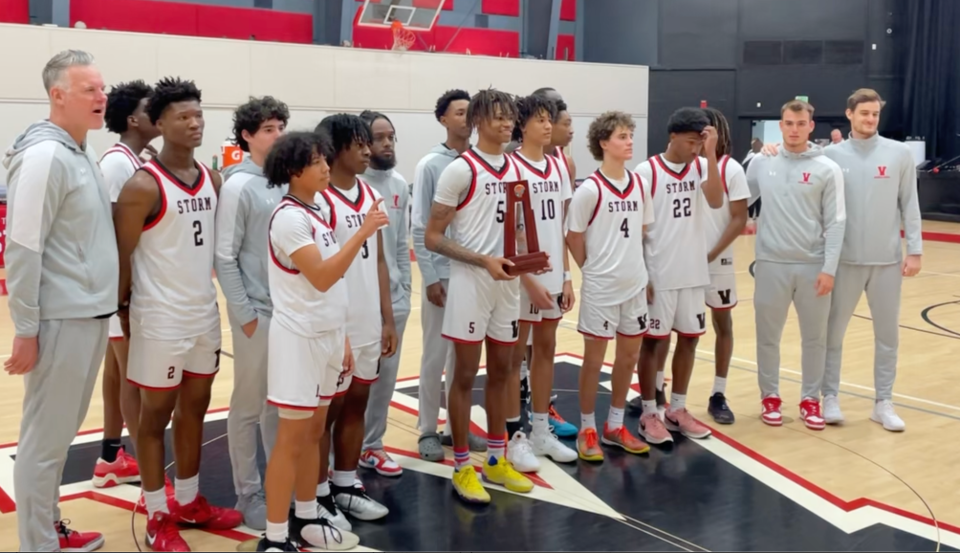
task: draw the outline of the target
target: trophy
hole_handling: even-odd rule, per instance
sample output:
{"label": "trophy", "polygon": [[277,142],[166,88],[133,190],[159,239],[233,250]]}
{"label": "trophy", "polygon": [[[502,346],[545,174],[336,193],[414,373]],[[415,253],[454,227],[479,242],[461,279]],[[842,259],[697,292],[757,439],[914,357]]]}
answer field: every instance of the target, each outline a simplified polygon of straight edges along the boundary
{"label": "trophy", "polygon": [[[528,182],[524,180],[505,184],[506,190],[506,212],[504,222],[504,256],[515,265],[503,267],[507,275],[516,276],[528,273],[538,272],[549,267],[549,256],[544,252],[540,251],[536,228],[535,214],[532,209]],[[519,202],[521,207],[528,253],[521,255],[517,255],[516,233],[516,207]]]}

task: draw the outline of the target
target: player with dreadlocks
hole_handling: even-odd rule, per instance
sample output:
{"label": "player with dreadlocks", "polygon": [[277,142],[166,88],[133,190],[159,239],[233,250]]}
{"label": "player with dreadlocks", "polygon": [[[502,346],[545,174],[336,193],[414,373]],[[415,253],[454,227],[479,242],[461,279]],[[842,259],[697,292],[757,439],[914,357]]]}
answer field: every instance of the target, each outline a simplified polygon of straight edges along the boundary
{"label": "player with dreadlocks", "polygon": [[[199,474],[204,417],[208,408],[213,380],[219,369],[221,338],[217,293],[212,278],[214,254],[213,232],[221,177],[196,161],[193,152],[202,144],[204,125],[200,91],[192,81],[166,77],[157,83],[146,108],[150,120],[160,131],[164,144],[158,155],[135,173],[120,193],[114,215],[120,257],[119,312],[124,333],[130,340],[128,379],[141,389],[141,408],[137,452],[141,470],[143,497],[148,516],[146,543],[155,551],[190,551],[179,531],[179,525],[212,529],[231,529],[243,522],[239,511],[211,506],[199,493]],[[176,472],[174,498],[168,498],[164,480],[165,429],[173,414]]]}
{"label": "player with dreadlocks", "polygon": [[[124,450],[120,439],[125,421],[132,443],[136,444],[140,404],[139,390],[126,381],[128,343],[124,337],[118,316],[113,316],[110,320],[108,352],[105,359],[103,376],[104,430],[101,455],[95,467],[92,482],[95,487],[107,488],[127,483],[139,481],[139,468],[135,459]],[[112,202],[116,203],[122,187],[142,165],[141,154],[159,134],[147,115],[145,107],[153,89],[141,80],[115,85],[108,94],[104,119],[108,130],[120,136],[119,141],[105,152],[99,163]]]}
{"label": "player with dreadlocks", "polygon": [[[510,140],[518,114],[512,95],[488,88],[473,96],[468,107],[467,120],[478,133],[478,142],[447,167],[440,178],[425,236],[427,249],[451,259],[449,290],[443,324],[442,336],[455,343],[456,365],[448,406],[448,421],[452,426],[455,460],[454,488],[464,501],[488,504],[491,499],[470,463],[468,436],[472,390],[485,341],[487,366],[485,400],[488,422],[488,455],[483,467],[484,479],[515,492],[528,493],[534,485],[505,459],[505,419],[506,383],[510,379],[512,350],[519,337],[519,282],[504,270],[511,262],[504,257],[504,223],[508,183],[522,179],[519,167],[503,150]],[[453,239],[444,235],[449,226],[452,230]]]}
{"label": "player with dreadlocks", "polygon": [[[349,300],[346,329],[355,364],[355,372],[344,377],[330,406],[326,424],[328,431],[332,428],[333,449],[335,456],[331,483],[327,481],[331,439],[324,438],[321,445],[321,465],[317,493],[323,516],[343,530],[350,530],[350,523],[337,511],[338,507],[355,518],[365,521],[381,519],[389,513],[388,508],[368,496],[357,478],[357,470],[365,433],[365,414],[371,387],[378,379],[381,358],[395,355],[398,341],[391,297],[389,269],[384,254],[383,230],[364,241],[359,255],[354,259],[345,275]],[[369,125],[356,115],[340,113],[323,118],[315,131],[331,136],[334,153],[328,157],[330,168],[330,186],[318,196],[318,202],[339,243],[344,244],[359,232],[368,213],[378,210],[383,196],[359,178],[370,166],[372,137]]]}

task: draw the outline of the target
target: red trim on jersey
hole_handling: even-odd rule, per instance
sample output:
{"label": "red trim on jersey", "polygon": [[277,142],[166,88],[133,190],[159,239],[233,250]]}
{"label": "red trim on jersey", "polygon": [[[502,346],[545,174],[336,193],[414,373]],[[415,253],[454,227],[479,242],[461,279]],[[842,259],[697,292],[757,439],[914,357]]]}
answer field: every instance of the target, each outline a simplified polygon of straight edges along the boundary
{"label": "red trim on jersey", "polygon": [[335,209],[334,202],[329,198],[328,191],[330,187],[328,189],[321,192],[321,195],[328,205],[330,210],[330,219],[329,228],[334,229],[336,228],[337,221],[337,217]]}
{"label": "red trim on jersey", "polygon": [[101,163],[108,154],[118,152],[124,154],[128,159],[134,165],[135,169],[139,169],[143,164],[141,160],[134,154],[130,148],[121,142],[118,142],[104,153],[100,160]]}
{"label": "red trim on jersey", "polygon": [[471,157],[495,177],[502,180],[512,164],[509,155],[504,155],[504,163],[500,170],[495,169],[484,159],[473,150],[473,148],[470,148],[460,155],[463,157]]}
{"label": "red trim on jersey", "polygon": [[701,179],[703,178],[702,169],[699,159],[701,158],[697,157],[695,160],[696,167],[697,169],[698,175]]}
{"label": "red trim on jersey", "polygon": [[359,376],[354,376],[352,380],[353,382],[357,382],[364,385],[371,385],[375,383],[380,378],[378,377],[371,380],[368,380],[357,377]]}
{"label": "red trim on jersey", "polygon": [[506,342],[497,340],[493,338],[488,335],[486,339],[495,344],[505,346],[513,346],[517,344],[519,340],[514,340],[510,342]]}
{"label": "red trim on jersey", "polygon": [[[336,187],[331,184],[327,189],[340,197],[340,199],[356,212],[359,213],[365,200],[365,194],[370,194],[372,199],[372,193],[369,191],[365,191],[366,184],[358,178],[356,180],[356,185],[359,189],[359,193],[356,202],[350,200]],[[331,210],[333,209],[331,204]]]}
{"label": "red trim on jersey", "polygon": [[602,188],[595,178],[591,175],[584,180],[584,184],[588,181],[593,182],[597,186],[598,196],[597,202],[595,206],[592,214],[588,222],[589,227],[595,219],[599,211],[600,206],[602,201]]}
{"label": "red trim on jersey", "polygon": [[726,155],[721,157],[720,170],[720,174],[725,194],[729,195],[728,187],[725,173],[727,164],[730,158]]}
{"label": "red trim on jersey", "polygon": [[579,333],[585,336],[596,340],[609,341],[613,340],[613,337],[606,337],[594,335],[578,329]]}
{"label": "red trim on jersey", "polygon": [[634,176],[632,172],[626,171],[628,178],[628,185],[624,191],[622,192],[615,187],[598,169],[594,174],[594,175],[621,200],[626,199],[632,191],[634,183]]}
{"label": "red trim on jersey", "polygon": [[651,158],[647,161],[651,164],[651,176],[652,180],[651,185],[651,198],[654,198],[657,182],[657,172],[656,167],[654,163],[653,158]]}
{"label": "red trim on jersey", "polygon": [[678,336],[683,337],[690,337],[690,338],[703,336],[706,332],[705,331],[700,333],[693,334],[683,333],[675,329],[673,329],[673,333],[674,331]]}
{"label": "red trim on jersey", "polygon": [[641,196],[642,203],[646,203],[645,192],[642,185],[642,180],[639,173],[632,172],[632,174],[635,179],[637,184],[637,188],[639,189]]}
{"label": "red trim on jersey", "polygon": [[541,318],[541,322],[544,321],[549,321],[553,322],[562,320],[564,318],[562,317],[563,316],[554,318],[543,316]]}
{"label": "red trim on jersey", "polygon": [[617,335],[622,336],[626,338],[635,338],[645,336],[647,333],[646,329],[638,334],[631,335],[629,334],[625,334],[620,332],[616,332]]}
{"label": "red trim on jersey", "polygon": [[144,385],[137,382],[127,377],[127,382],[133,386],[137,388],[146,390],[150,391],[163,392],[167,392],[175,390],[179,388],[180,384],[175,385],[170,387],[153,387]]}
{"label": "red trim on jersey", "polygon": [[546,172],[542,171],[531,164],[517,152],[510,155],[513,159],[529,169],[533,173],[541,178],[546,179],[553,173],[553,165],[551,162],[551,156],[545,156],[546,163]]}
{"label": "red trim on jersey", "polygon": [[[279,408],[291,410],[296,411],[316,411],[319,407],[311,407],[290,405],[277,402],[268,399],[266,402],[268,404]],[[322,396],[318,399],[324,399]]]}
{"label": "red trim on jersey", "polygon": [[735,304],[729,306],[715,307],[711,307],[709,308],[713,311],[727,311],[731,310],[736,307],[739,303],[733,303]]}
{"label": "red trim on jersey", "polygon": [[472,345],[483,344],[483,339],[474,341],[466,340],[455,338],[445,334],[441,334],[442,337],[452,342],[461,344]]}
{"label": "red trim on jersey", "polygon": [[184,369],[183,372],[183,376],[192,378],[201,379],[212,379],[219,373],[219,368],[216,372],[208,374],[204,374],[191,372]]}
{"label": "red trim on jersey", "polygon": [[117,341],[122,341],[126,339],[122,336],[118,336],[120,337],[110,337],[108,341],[112,342]]}
{"label": "red trim on jersey", "polygon": [[155,158],[143,165],[143,168],[150,166],[154,167],[169,180],[185,192],[191,196],[196,196],[203,187],[207,180],[206,175],[207,172],[204,166],[194,160],[194,164],[198,171],[198,176],[196,182],[191,187],[162,166],[158,160]]}
{"label": "red trim on jersey", "polygon": [[471,181],[467,194],[462,201],[458,204],[456,208],[458,211],[465,207],[474,196],[478,177],[478,172],[472,161],[468,157],[461,155],[461,157],[467,164],[472,174]]}
{"label": "red trim on jersey", "polygon": [[282,206],[274,211],[273,215],[272,215],[268,224],[268,231],[267,235],[268,239],[268,249],[271,260],[276,266],[285,272],[292,275],[296,275],[301,274],[299,270],[289,268],[283,265],[276,256],[272,242],[269,237],[273,222],[275,217],[281,210],[287,206],[297,206],[297,204],[290,202],[282,202]]}
{"label": "red trim on jersey", "polygon": [[681,180],[686,176],[690,169],[690,163],[686,164],[680,173],[673,171],[666,163],[662,158],[662,154],[657,154],[654,158],[664,171],[676,179]]}
{"label": "red trim on jersey", "polygon": [[163,218],[167,209],[167,200],[164,188],[161,182],[161,177],[154,167],[148,164],[144,164],[139,170],[143,170],[153,177],[157,184],[161,198],[161,206],[160,210],[154,219],[148,223],[145,222],[142,231],[146,231],[156,226]]}

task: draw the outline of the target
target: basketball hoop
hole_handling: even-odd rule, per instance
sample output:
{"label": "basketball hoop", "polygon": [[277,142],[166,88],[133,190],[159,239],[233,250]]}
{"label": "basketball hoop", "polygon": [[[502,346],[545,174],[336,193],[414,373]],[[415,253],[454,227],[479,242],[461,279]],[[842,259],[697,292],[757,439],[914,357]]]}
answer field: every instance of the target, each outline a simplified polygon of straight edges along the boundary
{"label": "basketball hoop", "polygon": [[416,35],[411,31],[405,29],[403,23],[395,19],[391,24],[394,40],[392,50],[399,51],[407,51],[412,47],[416,40]]}

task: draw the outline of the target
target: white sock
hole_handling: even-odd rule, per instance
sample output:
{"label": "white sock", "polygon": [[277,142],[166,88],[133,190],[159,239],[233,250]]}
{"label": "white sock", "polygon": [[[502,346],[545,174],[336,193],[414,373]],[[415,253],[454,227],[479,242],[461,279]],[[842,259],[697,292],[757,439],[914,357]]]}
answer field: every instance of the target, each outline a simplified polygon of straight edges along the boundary
{"label": "white sock", "polygon": [[663,392],[665,379],[663,371],[657,371],[656,389]]}
{"label": "white sock", "polygon": [[715,376],[714,386],[711,395],[714,395],[718,393],[725,394],[726,385],[727,379],[724,377]]}
{"label": "white sock", "polygon": [[331,494],[329,481],[325,481],[317,485],[316,492],[317,497],[325,497]]}
{"label": "white sock", "polygon": [[608,431],[614,431],[619,430],[623,425],[624,409],[620,409],[610,406],[608,417],[606,424]]}
{"label": "white sock", "polygon": [[162,489],[153,492],[143,491],[145,502],[148,512],[149,517],[152,518],[155,513],[160,512],[169,514],[167,499],[165,488],[160,488]]}
{"label": "white sock", "polygon": [[332,479],[333,485],[340,487],[353,487],[355,483],[356,471],[340,471],[334,470]]}
{"label": "white sock", "polygon": [[273,523],[268,520],[265,534],[268,541],[276,543],[284,543],[288,537],[288,525],[287,521],[280,523]]}
{"label": "white sock", "polygon": [[680,410],[685,409],[685,402],[686,394],[682,394],[672,393],[670,403],[669,412],[675,412]]}
{"label": "white sock", "polygon": [[179,479],[175,479],[175,498],[178,504],[182,506],[188,505],[197,499],[199,488],[199,475],[194,475],[196,476],[183,480]]}
{"label": "white sock", "polygon": [[549,417],[548,413],[532,413],[532,434],[542,435],[549,432]]}
{"label": "white sock", "polygon": [[318,504],[316,499],[307,502],[295,501],[295,517],[302,520],[314,520],[318,518]]}
{"label": "white sock", "polygon": [[595,413],[585,414],[581,413],[581,429],[592,429],[596,430]]}
{"label": "white sock", "polygon": [[642,410],[644,415],[651,413],[657,413],[658,411],[656,400],[642,400]]}

